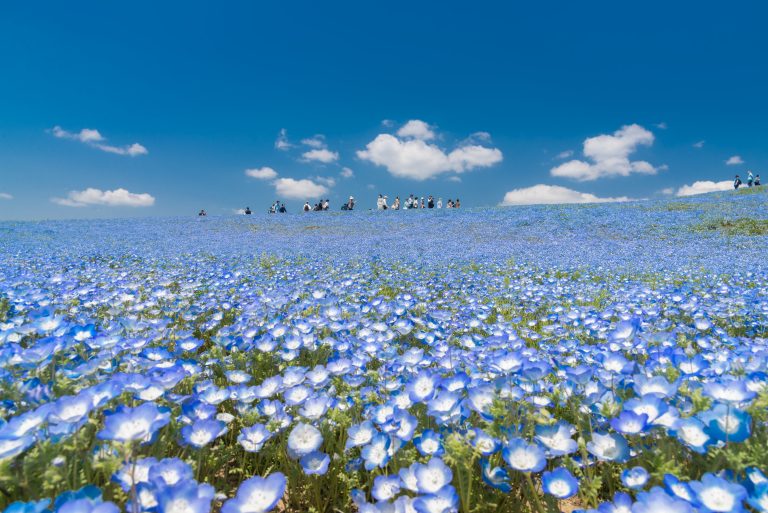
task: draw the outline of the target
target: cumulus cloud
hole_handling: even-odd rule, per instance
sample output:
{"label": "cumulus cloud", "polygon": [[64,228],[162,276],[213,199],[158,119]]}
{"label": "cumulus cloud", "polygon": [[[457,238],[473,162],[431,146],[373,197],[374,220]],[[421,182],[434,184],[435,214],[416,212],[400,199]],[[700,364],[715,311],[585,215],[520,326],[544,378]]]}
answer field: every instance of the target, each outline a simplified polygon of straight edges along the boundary
{"label": "cumulus cloud", "polygon": [[58,138],[74,140],[81,142],[99,150],[114,154],[133,157],[148,154],[148,150],[142,145],[137,143],[121,146],[116,146],[105,143],[106,138],[102,136],[98,130],[85,128],[77,132],[70,132],[58,126],[54,126],[50,131],[54,137]]}
{"label": "cumulus cloud", "polygon": [[340,173],[341,177],[346,178],[350,178],[354,177],[354,171],[348,167],[343,167]]}
{"label": "cumulus cloud", "polygon": [[[461,145],[448,153],[436,145],[427,142],[424,138],[427,134],[422,131],[419,138],[415,137],[416,130],[411,120],[398,131],[397,136],[389,134],[380,134],[367,144],[365,149],[357,152],[357,157],[386,168],[394,176],[422,181],[444,173],[460,173],[481,167],[489,167],[502,161],[503,157],[500,150],[476,144]],[[407,136],[400,135],[407,126]]]}
{"label": "cumulus cloud", "polygon": [[301,143],[312,148],[319,149],[326,148],[327,146],[325,140],[325,136],[321,134],[318,134],[312,137],[303,139]]}
{"label": "cumulus cloud", "polygon": [[397,135],[402,138],[412,138],[427,141],[435,138],[435,133],[429,125],[423,121],[419,120],[410,120],[397,131]]}
{"label": "cumulus cloud", "polygon": [[302,199],[317,198],[326,194],[330,191],[326,186],[316,183],[309,179],[280,178],[274,181],[275,190],[277,194],[283,197],[295,199]]}
{"label": "cumulus cloud", "polygon": [[277,172],[270,167],[264,166],[265,167],[246,169],[245,171],[245,175],[255,179],[264,180],[269,180],[273,179],[277,177]]}
{"label": "cumulus cloud", "polygon": [[744,160],[738,155],[733,155],[725,161],[726,165],[739,165],[744,164]]}
{"label": "cumulus cloud", "polygon": [[330,163],[334,162],[339,159],[339,154],[324,148],[320,149],[314,149],[303,153],[302,156],[304,160],[311,161],[317,161],[323,163]]}
{"label": "cumulus cloud", "polygon": [[282,128],[279,133],[275,141],[274,146],[277,150],[286,151],[290,149],[293,145],[289,142],[286,129]]}
{"label": "cumulus cloud", "polygon": [[11,194],[3,192],[0,192],[0,199],[3,200],[12,200],[13,198],[13,196]]}
{"label": "cumulus cloud", "polygon": [[155,198],[149,194],[145,193],[132,193],[125,189],[121,188],[105,191],[94,188],[88,188],[81,191],[72,191],[64,198],[52,198],[52,202],[63,206],[74,207],[85,207],[91,205],[141,207],[152,206],[155,202]]}
{"label": "cumulus cloud", "polygon": [[605,134],[588,138],[583,142],[583,154],[589,160],[571,160],[551,169],[550,174],[554,176],[569,178],[581,181],[590,181],[609,176],[627,176],[633,173],[648,174],[656,174],[658,169],[646,161],[630,161],[629,156],[637,150],[639,146],[651,146],[654,141],[654,136],[651,132],[639,125],[634,124],[624,126],[611,135]]}
{"label": "cumulus cloud", "polygon": [[618,197],[612,197],[602,198],[589,193],[585,193],[559,186],[539,184],[530,187],[517,189],[507,192],[499,206],[525,205],[538,204],[559,204],[592,203],[624,202],[632,200],[626,196]]}
{"label": "cumulus cloud", "polygon": [[729,179],[724,181],[717,182],[711,181],[697,181],[692,184],[683,186],[678,189],[676,193],[677,197],[689,196],[713,192],[730,190],[733,186],[733,184]]}

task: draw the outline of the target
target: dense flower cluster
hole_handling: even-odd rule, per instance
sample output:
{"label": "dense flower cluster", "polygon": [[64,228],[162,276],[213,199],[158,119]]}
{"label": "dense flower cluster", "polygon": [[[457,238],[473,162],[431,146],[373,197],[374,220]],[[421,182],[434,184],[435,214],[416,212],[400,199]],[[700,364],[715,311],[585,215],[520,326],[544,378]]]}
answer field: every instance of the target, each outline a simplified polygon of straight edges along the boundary
{"label": "dense flower cluster", "polygon": [[765,235],[700,229],[710,215],[744,216],[763,199],[759,194],[631,205],[529,208],[480,212],[428,212],[394,218],[376,212],[312,219],[297,217],[0,224],[0,503],[8,512],[255,513],[276,510],[446,513],[495,511],[702,512],[768,511],[768,281],[763,254],[768,247]]}

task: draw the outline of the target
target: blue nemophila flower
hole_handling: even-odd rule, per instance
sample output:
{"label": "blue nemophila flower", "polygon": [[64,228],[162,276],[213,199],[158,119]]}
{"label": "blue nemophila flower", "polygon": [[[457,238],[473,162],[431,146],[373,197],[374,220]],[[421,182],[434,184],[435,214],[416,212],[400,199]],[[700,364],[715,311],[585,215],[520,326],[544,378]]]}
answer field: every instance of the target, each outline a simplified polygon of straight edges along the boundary
{"label": "blue nemophila flower", "polygon": [[369,471],[375,468],[382,468],[389,462],[390,456],[389,450],[391,444],[391,440],[389,436],[385,434],[377,434],[371,439],[370,443],[364,446],[361,451],[361,455],[365,462],[364,465],[365,469]]}
{"label": "blue nemophila flower", "polygon": [[734,404],[742,403],[750,401],[756,396],[755,392],[747,388],[746,381],[739,379],[730,378],[717,381],[711,381],[703,385],[703,393],[718,402]]}
{"label": "blue nemophila flower", "polygon": [[663,479],[664,486],[669,493],[691,503],[694,501],[694,494],[688,483],[679,480],[676,476],[666,473]]}
{"label": "blue nemophila flower", "polygon": [[636,490],[642,489],[647,483],[651,475],[643,467],[637,466],[630,469],[625,469],[621,474],[621,480],[624,485],[625,486],[631,489]]}
{"label": "blue nemophila flower", "polygon": [[159,407],[154,403],[148,402],[134,408],[122,406],[112,413],[105,413],[104,429],[99,432],[97,438],[104,440],[113,440],[118,442],[149,441],[156,432],[170,422],[170,412],[168,408]]}
{"label": "blue nemophila flower", "polygon": [[292,430],[288,437],[287,444],[288,453],[293,458],[297,459],[304,455],[308,454],[319,449],[323,442],[323,437],[320,431],[312,425],[303,423],[298,423]]}
{"label": "blue nemophila flower", "polygon": [[406,388],[409,394],[410,399],[416,403],[425,402],[431,399],[434,395],[438,378],[428,371],[421,371],[409,382]]}
{"label": "blue nemophila flower", "polygon": [[266,513],[272,510],[283,496],[285,492],[287,482],[285,476],[280,472],[272,474],[265,478],[256,476],[248,479],[241,483],[237,491],[235,498],[227,500],[223,505],[221,511],[223,513]]}
{"label": "blue nemophila flower", "polygon": [[444,453],[443,440],[442,435],[432,430],[427,429],[413,439],[414,444],[420,453],[425,456],[442,456]]}
{"label": "blue nemophila flower", "polygon": [[695,503],[709,511],[716,512],[739,513],[743,511],[743,502],[747,496],[747,491],[743,486],[728,481],[711,473],[707,473],[702,476],[701,481],[691,481],[689,484],[695,495]]}
{"label": "blue nemophila flower", "polygon": [[353,447],[362,446],[368,444],[377,432],[372,422],[367,420],[359,424],[350,426],[347,431],[347,440],[345,445],[345,449],[349,449]]}
{"label": "blue nemophila flower", "polygon": [[305,474],[310,475],[312,474],[323,475],[327,472],[330,461],[330,456],[319,451],[314,451],[304,455],[300,459],[300,464]]}
{"label": "blue nemophila flower", "polygon": [[151,482],[159,484],[161,486],[174,486],[180,482],[193,479],[193,471],[189,464],[177,458],[166,458],[150,466],[148,473],[148,478]]}
{"label": "blue nemophila flower", "polygon": [[546,460],[544,451],[536,445],[530,444],[519,438],[512,438],[502,450],[502,456],[509,466],[514,469],[523,472],[539,472],[546,466]]}
{"label": "blue nemophila flower", "polygon": [[111,502],[96,502],[86,499],[77,499],[65,503],[61,505],[56,509],[56,513],[120,513],[118,506]]}
{"label": "blue nemophila flower", "polygon": [[751,416],[746,412],[737,408],[723,404],[716,404],[711,410],[700,413],[699,418],[709,427],[709,432],[714,439],[725,442],[742,442],[749,438],[751,431]]}
{"label": "blue nemophila flower", "polygon": [[157,509],[158,513],[209,513],[211,505],[215,492],[214,488],[208,484],[199,484],[192,480],[179,482],[177,485],[165,487],[159,490],[157,494],[157,500],[158,504]]}
{"label": "blue nemophila flower", "polygon": [[25,502],[20,501],[14,502],[7,506],[3,513],[46,513],[49,511],[47,508],[51,501],[50,499],[42,499],[44,500]]}
{"label": "blue nemophila flower", "polygon": [[551,472],[545,471],[542,475],[542,488],[544,492],[554,496],[561,500],[569,498],[576,494],[579,488],[578,481],[566,468],[560,467]]}
{"label": "blue nemophila flower", "polygon": [[747,501],[754,509],[761,513],[768,513],[768,483],[764,482],[755,487],[750,493]]}
{"label": "blue nemophila flower", "polygon": [[426,464],[417,464],[414,469],[414,474],[416,478],[416,484],[417,492],[421,494],[432,494],[436,493],[451,482],[453,475],[451,469],[439,458],[433,458]]}
{"label": "blue nemophila flower", "polygon": [[472,433],[471,444],[482,456],[489,456],[498,451],[501,447],[501,443],[495,438],[487,434],[486,432],[479,428],[473,428]]}
{"label": "blue nemophila flower", "polygon": [[381,476],[377,476],[374,480],[373,487],[371,493],[374,499],[378,501],[387,501],[395,498],[400,491],[400,479],[397,475],[389,476],[383,475]]}
{"label": "blue nemophila flower", "polygon": [[510,477],[508,472],[503,467],[493,467],[487,459],[482,459],[480,463],[483,481],[490,486],[499,490],[505,493],[509,493],[512,489],[510,482]]}
{"label": "blue nemophila flower", "polygon": [[558,421],[557,423],[548,426],[544,425],[537,425],[535,429],[535,439],[546,448],[550,456],[561,456],[573,453],[578,450],[578,444],[572,437],[576,431],[572,425],[564,421]]}
{"label": "blue nemophila flower", "polygon": [[661,487],[654,487],[648,492],[642,492],[638,494],[636,503],[632,505],[631,513],[694,513],[694,509],[691,504],[679,498],[669,495]]}
{"label": "blue nemophila flower", "polygon": [[432,494],[426,494],[415,498],[412,503],[413,509],[418,513],[450,513],[458,511],[459,499],[454,486],[449,485],[444,487]]}
{"label": "blue nemophila flower", "polygon": [[12,458],[23,452],[35,443],[35,438],[32,436],[27,435],[27,436],[4,438],[0,438],[0,461],[5,459]]}
{"label": "blue nemophila flower", "polygon": [[621,463],[627,461],[630,456],[630,451],[629,446],[625,438],[618,434],[611,433],[607,434],[593,433],[591,441],[586,444],[587,451],[600,460],[609,461],[615,461]]}
{"label": "blue nemophila flower", "polygon": [[669,432],[694,451],[702,454],[706,453],[708,447],[713,441],[710,435],[710,429],[701,421],[693,416],[685,419],[680,419],[675,423],[674,428]]}
{"label": "blue nemophila flower", "polygon": [[220,420],[196,420],[193,424],[182,427],[181,432],[182,437],[185,443],[196,448],[201,448],[209,444],[227,432],[227,428],[225,423]]}
{"label": "blue nemophila flower", "polygon": [[264,424],[254,424],[253,426],[247,427],[243,427],[237,439],[239,444],[240,444],[246,452],[258,452],[262,449],[265,442],[270,439],[273,435]]}
{"label": "blue nemophila flower", "polygon": [[618,417],[611,420],[610,424],[613,429],[622,434],[631,435],[638,434],[644,432],[648,423],[648,416],[644,414],[637,414],[631,411],[622,411]]}
{"label": "blue nemophila flower", "polygon": [[158,462],[155,458],[144,458],[133,462],[127,462],[116,471],[112,476],[111,480],[119,484],[124,492],[129,492],[132,486],[141,483],[149,483],[149,469]]}

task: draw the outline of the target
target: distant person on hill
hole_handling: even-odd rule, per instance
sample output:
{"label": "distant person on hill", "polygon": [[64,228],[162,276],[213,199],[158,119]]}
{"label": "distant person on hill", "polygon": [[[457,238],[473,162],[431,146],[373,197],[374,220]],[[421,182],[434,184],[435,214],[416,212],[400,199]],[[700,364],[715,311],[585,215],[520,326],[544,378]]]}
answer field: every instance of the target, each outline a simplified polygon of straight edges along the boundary
{"label": "distant person on hill", "polygon": [[454,206],[453,202],[450,198],[447,200],[446,209],[452,209]]}
{"label": "distant person on hill", "polygon": [[753,186],[754,178],[753,174],[751,170],[749,170],[748,173],[747,179],[747,183],[748,187],[752,187]]}
{"label": "distant person on hill", "polygon": [[423,197],[421,197],[421,201],[420,208],[423,209],[425,208],[425,198]]}
{"label": "distant person on hill", "polygon": [[306,201],[303,207],[303,211],[305,212],[309,212],[311,209],[311,207],[308,201]]}
{"label": "distant person on hill", "polygon": [[314,210],[315,211],[322,211],[322,202],[319,202],[315,205]]}
{"label": "distant person on hill", "polygon": [[427,206],[429,209],[433,209],[435,205],[434,199],[432,195],[431,195],[428,197]]}
{"label": "distant person on hill", "polygon": [[442,199],[443,198],[438,198],[438,200],[436,204],[436,208],[438,209],[442,209],[442,204],[443,206]]}
{"label": "distant person on hill", "polygon": [[202,208],[198,214],[198,216],[207,216],[207,214],[205,210],[203,209]]}
{"label": "distant person on hill", "polygon": [[322,204],[324,212],[325,211],[329,210],[329,199],[325,199]]}
{"label": "distant person on hill", "polygon": [[761,185],[760,176],[758,173],[755,177],[754,185],[756,186],[760,186]]}
{"label": "distant person on hill", "polygon": [[400,208],[400,201],[399,196],[396,196],[396,197],[392,204],[390,208],[394,210],[399,210]]}
{"label": "distant person on hill", "polygon": [[281,203],[279,210],[280,213],[286,213],[287,211],[287,210],[284,203]]}
{"label": "distant person on hill", "polygon": [[454,204],[454,208],[460,208],[460,200],[461,199],[457,198]]}
{"label": "distant person on hill", "polygon": [[736,189],[737,190],[742,183],[741,179],[740,179],[739,175],[736,175],[734,182],[734,189]]}
{"label": "distant person on hill", "polygon": [[341,210],[345,210],[350,211],[354,209],[355,202],[353,196],[350,196],[348,201],[342,205]]}
{"label": "distant person on hill", "polygon": [[244,209],[244,214],[247,215],[251,215],[252,213],[250,207],[246,207],[245,211]]}
{"label": "distant person on hill", "polygon": [[412,204],[413,200],[411,196],[410,196],[405,200],[404,205],[404,209],[408,209],[412,208]]}
{"label": "distant person on hill", "polygon": [[377,200],[377,209],[380,210],[385,210],[388,208],[386,198],[386,196],[382,196],[380,193],[379,196]]}

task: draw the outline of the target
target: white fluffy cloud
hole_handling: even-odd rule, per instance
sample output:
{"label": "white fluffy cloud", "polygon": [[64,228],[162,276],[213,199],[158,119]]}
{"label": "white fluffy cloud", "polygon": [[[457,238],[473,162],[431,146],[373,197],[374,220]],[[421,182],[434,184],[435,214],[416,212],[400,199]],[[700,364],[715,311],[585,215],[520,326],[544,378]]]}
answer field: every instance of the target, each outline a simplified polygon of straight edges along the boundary
{"label": "white fluffy cloud", "polygon": [[701,140],[696,142],[691,145],[695,148],[700,149],[704,147],[705,143],[705,141],[703,140]]}
{"label": "white fluffy cloud", "polygon": [[284,128],[282,128],[279,133],[277,138],[275,141],[274,145],[276,149],[282,151],[286,151],[293,146],[289,141],[287,135],[287,130]]}
{"label": "white fluffy cloud", "polygon": [[626,196],[602,198],[589,193],[585,193],[559,186],[540,184],[530,187],[517,189],[510,191],[506,193],[503,200],[499,205],[504,206],[540,204],[558,204],[591,203],[624,202],[632,200]]}
{"label": "white fluffy cloud", "polygon": [[658,169],[646,161],[630,161],[629,156],[637,150],[639,146],[651,146],[654,141],[654,136],[651,132],[639,125],[634,124],[624,126],[611,135],[605,134],[588,138],[583,143],[583,154],[590,161],[582,160],[571,160],[551,169],[551,175],[574,179],[580,181],[589,181],[608,176],[627,176],[633,173],[650,174],[655,174]]}
{"label": "white fluffy cloud", "polygon": [[427,141],[435,138],[435,134],[431,127],[426,122],[419,120],[410,120],[397,131],[397,135],[402,138],[412,138]]}
{"label": "white fluffy cloud", "polygon": [[325,136],[321,134],[318,134],[312,137],[303,139],[301,143],[312,148],[319,149],[326,148],[327,146],[325,142]]}
{"label": "white fluffy cloud", "polygon": [[[503,157],[500,150],[476,144],[461,145],[448,153],[437,146],[422,139],[428,134],[415,130],[412,119],[397,132],[398,136],[387,134],[380,134],[366,145],[366,149],[357,152],[358,158],[369,161],[377,165],[385,167],[393,176],[418,180],[425,180],[443,173],[461,173],[480,167],[489,167],[502,161]],[[408,126],[408,138],[400,135]],[[421,138],[415,138],[415,133],[420,133]]]}
{"label": "white fluffy cloud", "polygon": [[744,161],[741,156],[737,155],[733,155],[725,161],[726,165],[737,165],[744,164]]}
{"label": "white fluffy cloud", "polygon": [[277,172],[273,169],[269,167],[265,166],[264,167],[247,169],[245,171],[245,175],[255,179],[264,180],[269,180],[273,179],[277,177]]}
{"label": "white fluffy cloud", "polygon": [[152,206],[155,202],[155,198],[149,194],[145,193],[132,193],[125,189],[121,188],[105,191],[94,188],[88,188],[81,191],[72,191],[64,198],[52,198],[53,202],[63,206],[74,207],[83,207],[91,205],[121,206],[136,207],[145,207]]}
{"label": "white fluffy cloud", "polygon": [[325,195],[329,192],[328,188],[309,179],[280,178],[274,181],[275,190],[278,195],[282,197],[296,199],[302,199],[317,198]]}
{"label": "white fluffy cloud", "polygon": [[0,192],[0,199],[3,200],[12,200],[13,198],[13,196],[11,194],[3,192]]}
{"label": "white fluffy cloud", "polygon": [[148,150],[142,145],[138,143],[122,146],[114,146],[105,143],[106,138],[102,136],[98,130],[85,128],[77,132],[70,132],[64,129],[59,126],[55,126],[50,132],[57,138],[67,139],[79,141],[99,150],[114,154],[134,157],[148,154]]}
{"label": "white fluffy cloud", "polygon": [[350,178],[354,177],[354,171],[348,167],[343,167],[340,173],[340,175],[344,178]]}
{"label": "white fluffy cloud", "polygon": [[692,184],[683,186],[678,189],[676,193],[677,197],[689,196],[712,192],[729,190],[733,187],[733,183],[729,180],[717,182],[711,181],[697,181]]}
{"label": "white fluffy cloud", "polygon": [[317,161],[323,163],[329,163],[334,162],[339,159],[339,154],[324,148],[319,149],[314,149],[303,153],[302,156],[304,160],[311,161]]}

